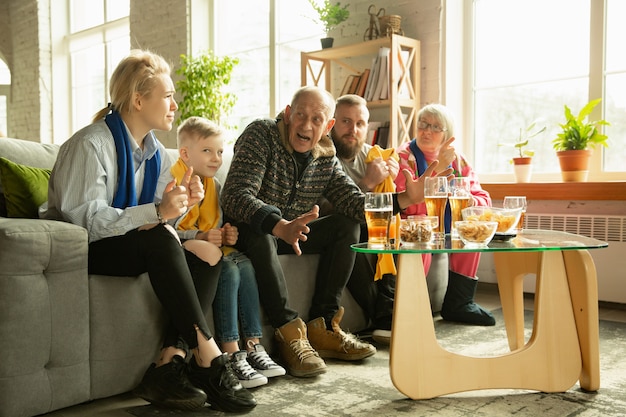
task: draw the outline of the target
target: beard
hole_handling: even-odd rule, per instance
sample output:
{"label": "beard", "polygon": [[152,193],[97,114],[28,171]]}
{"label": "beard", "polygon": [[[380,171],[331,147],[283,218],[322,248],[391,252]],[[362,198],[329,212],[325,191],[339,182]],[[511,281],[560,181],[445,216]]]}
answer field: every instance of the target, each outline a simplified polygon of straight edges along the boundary
{"label": "beard", "polygon": [[358,140],[354,143],[350,143],[346,141],[341,138],[337,138],[334,131],[332,131],[331,136],[336,149],[337,156],[342,159],[347,160],[353,160],[362,147],[365,140]]}

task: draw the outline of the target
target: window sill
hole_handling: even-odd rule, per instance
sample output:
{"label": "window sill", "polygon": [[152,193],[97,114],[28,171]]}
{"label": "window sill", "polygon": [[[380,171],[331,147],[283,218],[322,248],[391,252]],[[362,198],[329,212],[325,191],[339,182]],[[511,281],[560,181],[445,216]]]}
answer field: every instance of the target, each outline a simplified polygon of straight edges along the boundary
{"label": "window sill", "polygon": [[522,195],[531,200],[626,200],[626,181],[609,181],[607,182],[572,182],[550,183],[481,183],[482,188],[489,192],[493,200],[501,200],[508,195]]}

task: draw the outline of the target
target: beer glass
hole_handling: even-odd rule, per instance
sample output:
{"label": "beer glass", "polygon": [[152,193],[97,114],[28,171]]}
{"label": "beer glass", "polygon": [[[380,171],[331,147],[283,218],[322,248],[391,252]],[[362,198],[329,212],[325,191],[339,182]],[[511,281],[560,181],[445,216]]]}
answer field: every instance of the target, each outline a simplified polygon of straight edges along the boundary
{"label": "beer glass", "polygon": [[434,240],[445,240],[445,224],[444,220],[445,216],[445,210],[447,202],[449,190],[448,181],[446,177],[438,177],[429,177],[425,178],[425,183],[424,194],[427,211],[429,216],[437,216],[439,223],[433,234]]}
{"label": "beer glass", "polygon": [[388,247],[389,241],[391,220],[393,215],[393,206],[392,193],[366,193],[365,198],[365,214],[368,232],[368,247],[374,249],[384,249]]}
{"label": "beer glass", "polygon": [[469,178],[465,177],[455,177],[450,182],[449,197],[448,197],[451,210],[451,219],[452,223],[451,228],[451,237],[454,239],[458,238],[458,234],[455,227],[455,222],[463,220],[462,215],[462,210],[467,207],[469,207],[471,199],[470,184]]}
{"label": "beer glass", "polygon": [[505,196],[503,203],[503,207],[511,209],[522,208],[521,214],[517,225],[515,229],[518,233],[522,232],[524,224],[527,205],[526,196]]}

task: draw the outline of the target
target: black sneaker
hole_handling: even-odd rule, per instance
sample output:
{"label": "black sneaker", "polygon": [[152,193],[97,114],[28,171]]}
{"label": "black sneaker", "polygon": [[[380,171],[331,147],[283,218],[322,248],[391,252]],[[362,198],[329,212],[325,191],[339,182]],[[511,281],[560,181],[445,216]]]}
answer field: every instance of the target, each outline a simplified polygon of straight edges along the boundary
{"label": "black sneaker", "polygon": [[253,409],[257,404],[252,394],[245,388],[241,384],[231,369],[231,364],[227,354],[224,353],[211,361],[210,367],[206,368],[201,367],[196,364],[195,357],[190,361],[188,377],[191,382],[197,387],[202,389],[207,395],[207,401],[214,409],[227,412],[244,412]]}
{"label": "black sneaker", "polygon": [[187,366],[184,359],[181,356],[175,355],[170,363],[157,367],[155,363],[152,363],[144,375],[142,381],[133,391],[135,395],[147,401],[156,406],[170,408],[188,410],[194,410],[201,407],[205,404],[207,397],[204,391],[192,385],[187,376]]}

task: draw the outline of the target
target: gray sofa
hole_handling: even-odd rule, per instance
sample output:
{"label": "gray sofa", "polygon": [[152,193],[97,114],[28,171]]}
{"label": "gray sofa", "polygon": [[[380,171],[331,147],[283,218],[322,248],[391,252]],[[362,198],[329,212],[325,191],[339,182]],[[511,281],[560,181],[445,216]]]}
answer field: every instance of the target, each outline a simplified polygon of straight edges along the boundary
{"label": "gray sofa", "polygon": [[[0,217],[0,351],[3,355],[0,365],[0,417],[33,416],[88,401],[127,392],[137,384],[147,367],[158,354],[165,315],[152,291],[147,274],[134,277],[116,277],[87,274],[87,233],[83,228],[59,221]],[[288,281],[291,304],[307,319],[318,255],[282,255],[281,259]],[[19,164],[42,168],[52,168],[58,149],[58,145],[49,145],[16,139],[0,138],[0,156]],[[428,279],[434,310],[439,310],[447,282],[447,258],[435,259]],[[364,330],[369,324],[363,312],[346,290],[341,301],[346,309],[342,327],[353,332]],[[264,343],[271,352],[273,329],[264,321]],[[0,200],[4,191],[0,182]],[[223,178],[227,162],[220,173]],[[212,325],[212,313],[207,318]]]}

